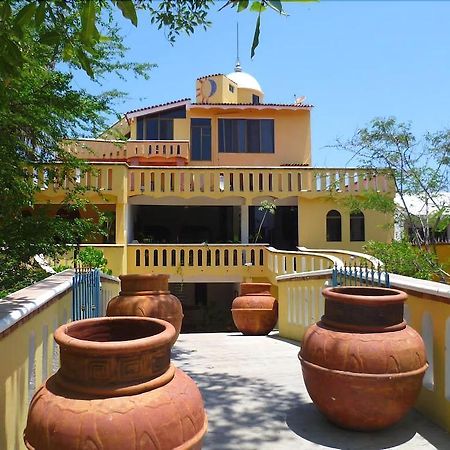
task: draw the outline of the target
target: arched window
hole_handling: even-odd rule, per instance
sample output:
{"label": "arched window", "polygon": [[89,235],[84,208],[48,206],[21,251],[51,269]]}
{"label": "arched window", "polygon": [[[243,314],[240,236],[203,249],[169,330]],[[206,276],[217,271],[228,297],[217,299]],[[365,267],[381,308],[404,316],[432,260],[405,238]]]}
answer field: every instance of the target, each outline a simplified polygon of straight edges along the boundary
{"label": "arched window", "polygon": [[363,212],[355,212],[350,214],[350,241],[365,241],[365,218]]}
{"label": "arched window", "polygon": [[337,210],[332,210],[327,213],[326,220],[326,238],[328,242],[337,242],[342,240],[341,214]]}

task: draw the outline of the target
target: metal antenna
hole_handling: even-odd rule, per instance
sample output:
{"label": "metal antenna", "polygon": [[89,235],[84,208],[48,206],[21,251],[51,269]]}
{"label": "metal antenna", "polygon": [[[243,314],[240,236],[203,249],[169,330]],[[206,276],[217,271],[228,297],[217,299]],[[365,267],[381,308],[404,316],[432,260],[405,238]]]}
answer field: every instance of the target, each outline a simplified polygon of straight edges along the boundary
{"label": "metal antenna", "polygon": [[239,24],[237,21],[236,26],[236,51],[237,55],[235,68],[235,72],[241,72],[242,70],[240,63],[239,56]]}

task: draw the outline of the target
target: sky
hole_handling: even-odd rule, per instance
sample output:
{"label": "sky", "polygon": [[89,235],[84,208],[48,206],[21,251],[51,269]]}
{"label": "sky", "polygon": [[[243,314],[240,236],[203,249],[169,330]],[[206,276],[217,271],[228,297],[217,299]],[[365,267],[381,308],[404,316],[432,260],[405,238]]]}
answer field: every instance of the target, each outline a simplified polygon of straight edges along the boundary
{"label": "sky", "polygon": [[[212,26],[206,31],[199,29],[191,36],[181,35],[172,47],[163,33],[141,16],[137,29],[127,21],[121,21],[130,60],[157,64],[147,80],[130,77],[124,82],[107,76],[99,89],[117,88],[128,93],[124,102],[118,106],[120,112],[188,97],[195,101],[195,79],[203,75],[232,72],[236,61],[236,22],[239,21],[240,60],[242,68],[258,80],[265,94],[265,102],[293,103],[295,97],[306,96],[306,102],[314,105],[311,117],[312,129],[312,158],[314,167],[351,167],[357,164],[350,153],[333,148],[337,138],[345,140],[376,117],[396,116],[402,122],[411,122],[414,131],[418,136],[450,127],[450,2],[442,1],[322,1],[315,3],[284,3],[289,16],[284,17],[272,11],[265,11],[262,16],[260,44],[253,59],[250,59],[250,49],[257,15],[250,12],[237,13],[234,9],[217,10],[224,2],[218,1],[211,11]],[[77,87],[89,86],[83,74],[77,74],[74,82]]]}

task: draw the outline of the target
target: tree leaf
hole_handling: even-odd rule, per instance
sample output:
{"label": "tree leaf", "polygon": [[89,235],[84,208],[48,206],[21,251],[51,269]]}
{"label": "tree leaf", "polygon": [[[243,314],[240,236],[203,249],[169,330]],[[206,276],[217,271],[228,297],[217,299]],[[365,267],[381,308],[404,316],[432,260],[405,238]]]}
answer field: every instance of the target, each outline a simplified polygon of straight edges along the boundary
{"label": "tree leaf", "polygon": [[138,22],[136,10],[134,5],[132,1],[130,0],[118,0],[117,5],[121,11],[123,16],[131,21],[134,26],[137,26],[137,22]]}
{"label": "tree leaf", "polygon": [[83,70],[92,78],[93,78],[94,74],[92,68],[89,57],[79,48],[77,49],[76,50],[76,54],[79,62]]}
{"label": "tree leaf", "polygon": [[250,8],[250,11],[259,13],[264,11],[266,8],[262,2],[262,0],[256,0],[255,2],[254,0]]}
{"label": "tree leaf", "polygon": [[260,28],[260,15],[258,15],[258,19],[257,20],[254,34],[253,41],[251,49],[251,58],[253,58],[255,54],[255,51],[259,44]]}
{"label": "tree leaf", "polygon": [[282,2],[279,0],[268,0],[267,3],[268,5],[277,11],[281,14],[285,13],[284,12]]}
{"label": "tree leaf", "polygon": [[15,25],[22,27],[28,24],[34,16],[36,8],[37,5],[33,2],[28,4],[18,11],[17,15],[15,16],[14,21]]}
{"label": "tree leaf", "polygon": [[238,3],[238,7],[237,12],[240,12],[248,8],[249,0],[240,0]]}
{"label": "tree leaf", "polygon": [[51,46],[51,45],[55,45],[59,43],[61,38],[60,34],[56,30],[52,30],[42,34],[40,37],[40,42],[43,44]]}
{"label": "tree leaf", "polygon": [[0,4],[0,17],[5,20],[11,16],[11,7],[9,3],[10,2],[4,2]]}
{"label": "tree leaf", "polygon": [[37,27],[40,27],[43,23],[45,19],[46,7],[47,5],[45,1],[41,1],[38,6],[35,13],[35,22]]}
{"label": "tree leaf", "polygon": [[96,26],[95,28],[96,16],[96,7],[95,2],[89,1],[84,3],[83,2],[83,6],[81,10],[81,20],[82,28],[81,37],[84,43],[90,42],[95,38]]}

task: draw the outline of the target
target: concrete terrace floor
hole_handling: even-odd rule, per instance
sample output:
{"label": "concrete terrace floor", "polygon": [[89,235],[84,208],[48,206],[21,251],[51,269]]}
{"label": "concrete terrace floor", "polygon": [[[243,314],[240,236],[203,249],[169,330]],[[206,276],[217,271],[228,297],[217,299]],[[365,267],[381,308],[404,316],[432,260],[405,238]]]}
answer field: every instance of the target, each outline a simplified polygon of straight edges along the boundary
{"label": "concrete terrace floor", "polygon": [[255,337],[243,336],[237,333],[181,334],[172,353],[173,362],[187,373],[196,381],[202,392],[209,420],[208,432],[202,449],[232,450],[265,450],[314,449],[319,448],[375,450],[392,448],[411,449],[450,449],[450,435],[416,411],[412,411],[398,424],[384,431],[373,433],[354,432],[341,429],[328,422],[314,407],[304,385],[297,355],[299,348],[297,344],[281,339],[276,332],[268,337]]}

